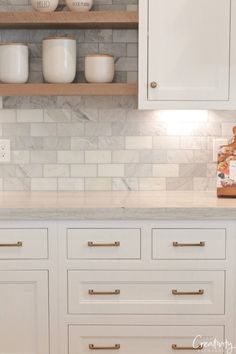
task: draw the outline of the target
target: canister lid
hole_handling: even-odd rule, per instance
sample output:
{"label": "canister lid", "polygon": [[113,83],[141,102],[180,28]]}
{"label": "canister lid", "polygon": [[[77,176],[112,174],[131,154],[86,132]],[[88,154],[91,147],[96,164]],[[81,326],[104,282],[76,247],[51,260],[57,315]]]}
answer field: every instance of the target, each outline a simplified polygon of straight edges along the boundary
{"label": "canister lid", "polygon": [[7,46],[11,45],[15,45],[28,46],[28,44],[27,43],[19,42],[0,42],[0,45],[7,45]]}
{"label": "canister lid", "polygon": [[43,41],[48,40],[55,40],[59,39],[68,40],[76,40],[76,38],[72,36],[49,36],[51,37],[47,37],[43,39]]}
{"label": "canister lid", "polygon": [[114,58],[114,56],[109,54],[104,54],[100,53],[102,54],[96,53],[90,53],[92,54],[87,54],[86,57],[107,57]]}

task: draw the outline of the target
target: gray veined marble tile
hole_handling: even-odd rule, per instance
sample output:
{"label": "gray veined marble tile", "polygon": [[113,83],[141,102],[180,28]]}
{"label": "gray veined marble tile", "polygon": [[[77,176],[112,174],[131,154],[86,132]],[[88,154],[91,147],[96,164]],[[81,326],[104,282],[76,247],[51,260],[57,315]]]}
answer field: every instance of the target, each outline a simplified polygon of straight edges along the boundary
{"label": "gray veined marble tile", "polygon": [[111,130],[111,124],[109,123],[98,123],[88,122],[90,123],[85,123],[85,135],[88,136],[110,136],[112,135]]}
{"label": "gray veined marble tile", "polygon": [[113,31],[109,29],[93,30],[94,29],[90,30],[86,30],[85,35],[85,42],[104,42],[102,43],[108,42],[112,42],[112,39]]}
{"label": "gray veined marble tile", "polygon": [[71,121],[71,114],[72,114],[70,109],[47,109],[43,111],[44,117],[44,121],[50,123],[50,122],[54,122],[59,123],[57,122],[63,123],[67,123]]}
{"label": "gray veined marble tile", "polygon": [[83,136],[85,137],[72,137],[71,140],[71,149],[74,150],[96,150],[98,147],[98,137],[89,137]]}
{"label": "gray veined marble tile", "polygon": [[48,137],[43,137],[43,149],[46,150],[56,150],[54,151],[61,150],[69,150],[71,146],[70,137],[54,137],[50,136]]}
{"label": "gray veined marble tile", "polygon": [[179,171],[180,177],[206,177],[207,173],[207,165],[205,164],[197,163],[195,163],[190,164],[180,164],[179,167]]}
{"label": "gray veined marble tile", "polygon": [[108,137],[99,136],[98,139],[98,148],[102,150],[121,150],[125,148],[125,138],[120,136],[116,136]]}
{"label": "gray veined marble tile", "polygon": [[117,191],[138,191],[139,187],[139,183],[138,178],[113,178],[112,181],[112,190]]}
{"label": "gray veined marble tile", "polygon": [[80,123],[89,122],[94,122],[98,121],[98,110],[96,109],[81,109],[77,108],[77,110],[73,110],[72,113],[72,122],[82,122]]}
{"label": "gray veined marble tile", "polygon": [[44,177],[69,177],[70,173],[69,165],[63,164],[45,164],[43,168],[43,173]]}
{"label": "gray veined marble tile", "polygon": [[153,176],[152,165],[150,164],[135,164],[129,163],[131,164],[125,164],[125,177],[151,177]]}
{"label": "gray veined marble tile", "polygon": [[30,154],[30,159],[31,163],[56,163],[57,161],[57,155],[56,151],[31,151]]}
{"label": "gray veined marble tile", "polygon": [[16,112],[17,122],[22,123],[36,123],[43,122],[43,110],[39,109],[18,109]]}
{"label": "gray veined marble tile", "polygon": [[142,163],[161,164],[166,164],[168,163],[167,158],[167,151],[165,150],[155,150],[147,151],[149,150],[144,150],[139,152],[139,162]]}
{"label": "gray veined marble tile", "polygon": [[29,191],[30,189],[30,178],[17,178],[9,177],[3,179],[3,189],[6,191]]}
{"label": "gray veined marble tile", "polygon": [[194,177],[193,180],[194,186],[194,190],[201,191],[207,190],[210,191],[216,191],[216,178],[208,178],[198,177]]}
{"label": "gray veined marble tile", "polygon": [[167,178],[166,179],[166,189],[169,191],[175,191],[182,190],[186,191],[193,190],[193,179],[192,177],[188,177],[182,178],[184,177],[179,178],[175,178],[169,177]]}
{"label": "gray veined marble tile", "polygon": [[139,189],[145,191],[162,191],[166,189],[166,179],[164,178],[140,178],[139,181]]}
{"label": "gray veined marble tile", "polygon": [[0,177],[5,178],[15,177],[16,175],[16,166],[14,165],[0,165]]}
{"label": "gray veined marble tile", "polygon": [[[123,126],[126,119],[127,110],[123,109],[101,109],[98,111],[99,121],[104,122],[119,122],[120,125],[123,123]],[[112,133],[114,133],[115,129],[115,127],[113,132],[113,127],[112,126]],[[119,127],[118,132],[121,128],[120,127],[119,125]]]}
{"label": "gray veined marble tile", "polygon": [[85,127],[83,123],[69,123],[71,124],[65,123],[59,123],[57,126],[57,134],[59,137],[62,136],[66,136],[70,137],[77,136],[83,136]]}
{"label": "gray veined marble tile", "polygon": [[42,165],[38,164],[19,164],[17,165],[16,166],[16,177],[22,177],[29,178],[38,177],[42,177],[43,173],[43,169]]}
{"label": "gray veined marble tile", "polygon": [[61,191],[83,191],[84,189],[84,179],[82,178],[59,178],[58,181],[58,190]]}
{"label": "gray veined marble tile", "polygon": [[71,177],[81,177],[79,178],[86,177],[97,177],[97,165],[95,164],[74,164],[72,165],[71,166]]}
{"label": "gray veined marble tile", "polygon": [[112,163],[139,163],[139,152],[135,150],[118,150],[112,152]]}

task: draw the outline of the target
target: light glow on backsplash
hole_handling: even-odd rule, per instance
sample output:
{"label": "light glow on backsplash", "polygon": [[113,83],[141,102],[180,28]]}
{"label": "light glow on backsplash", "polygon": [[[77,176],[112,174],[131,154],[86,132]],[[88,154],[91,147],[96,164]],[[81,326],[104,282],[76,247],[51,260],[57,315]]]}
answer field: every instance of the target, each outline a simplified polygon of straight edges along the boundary
{"label": "light glow on backsplash", "polygon": [[159,112],[160,121],[165,122],[168,135],[191,135],[198,126],[208,120],[208,110],[166,110]]}

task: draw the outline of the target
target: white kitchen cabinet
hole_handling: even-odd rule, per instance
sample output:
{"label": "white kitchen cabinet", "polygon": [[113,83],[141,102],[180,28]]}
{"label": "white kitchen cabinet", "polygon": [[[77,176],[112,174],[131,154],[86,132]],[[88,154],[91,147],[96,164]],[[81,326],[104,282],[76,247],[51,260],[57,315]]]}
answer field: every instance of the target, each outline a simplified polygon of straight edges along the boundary
{"label": "white kitchen cabinet", "polygon": [[[235,221],[170,221],[152,220],[114,221],[110,220],[98,221],[67,221],[0,222],[0,354],[83,354],[96,352],[137,353],[150,352],[173,353],[181,347],[185,353],[191,353],[193,340],[198,334],[203,336],[199,339],[208,341],[216,339],[220,342],[226,339],[230,342],[236,343],[235,282],[235,273],[236,225]],[[217,347],[213,352],[222,354],[222,347]],[[22,242],[22,249],[15,246],[18,242]],[[179,247],[173,247],[173,242],[177,242]],[[207,353],[208,348],[200,350]]]}
{"label": "white kitchen cabinet", "polygon": [[48,276],[47,271],[4,271],[0,270],[0,353],[9,354],[49,354],[49,333],[48,310]]}
{"label": "white kitchen cabinet", "polygon": [[236,63],[236,50],[235,46],[236,36],[236,0],[140,0],[139,63],[139,107],[144,109],[231,109],[236,106],[236,80],[234,75]]}

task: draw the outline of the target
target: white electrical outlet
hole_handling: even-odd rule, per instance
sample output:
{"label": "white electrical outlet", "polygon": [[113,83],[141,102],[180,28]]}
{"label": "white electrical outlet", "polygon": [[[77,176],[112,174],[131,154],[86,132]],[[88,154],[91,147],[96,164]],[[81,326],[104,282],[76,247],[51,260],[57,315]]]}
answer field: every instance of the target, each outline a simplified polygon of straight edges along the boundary
{"label": "white electrical outlet", "polygon": [[10,162],[11,158],[10,141],[5,139],[4,140],[0,140],[0,163],[5,163]]}
{"label": "white electrical outlet", "polygon": [[216,162],[217,162],[218,157],[218,153],[221,146],[223,145],[227,145],[228,143],[228,139],[224,138],[220,138],[218,139],[213,139],[213,161]]}

